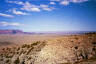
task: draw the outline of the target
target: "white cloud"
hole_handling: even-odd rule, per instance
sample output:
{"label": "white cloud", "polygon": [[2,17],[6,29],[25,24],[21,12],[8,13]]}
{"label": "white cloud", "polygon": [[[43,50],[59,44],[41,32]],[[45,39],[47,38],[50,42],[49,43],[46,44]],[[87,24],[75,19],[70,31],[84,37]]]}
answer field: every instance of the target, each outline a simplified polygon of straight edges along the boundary
{"label": "white cloud", "polygon": [[40,6],[43,10],[47,11],[51,11],[55,8],[53,7],[49,7],[49,6],[44,4],[40,4]]}
{"label": "white cloud", "polygon": [[29,14],[21,11],[18,11],[15,9],[13,9],[12,12],[17,15],[27,15]]}
{"label": "white cloud", "polygon": [[34,7],[29,10],[36,12],[40,12],[40,9],[36,7]]}
{"label": "white cloud", "polygon": [[21,1],[10,1],[6,0],[7,3],[13,3],[21,5],[23,5],[25,4]]}
{"label": "white cloud", "polygon": [[[9,1],[7,0],[6,2],[10,3],[14,3],[22,6],[20,10],[22,10],[34,12],[40,12],[42,10],[49,11],[53,11],[51,10],[56,9],[48,6],[53,5],[57,4],[54,2],[57,2],[61,5],[65,5],[66,6],[70,4],[71,3],[80,3],[90,1],[88,0],[50,0],[50,1],[49,5],[41,4],[40,2],[40,5],[33,4],[28,1],[24,2],[19,0],[17,1],[11,1],[13,0]],[[26,15],[26,13],[19,11],[14,11],[14,14],[22,15]]]}
{"label": "white cloud", "polygon": [[39,7],[35,5],[31,4],[27,1],[25,3],[21,1],[6,1],[9,3],[14,3],[19,5],[23,5],[22,6],[21,10],[31,11],[36,12],[40,12],[41,11]]}
{"label": "white cloud", "polygon": [[48,7],[48,5],[42,4],[40,4],[40,7],[44,8]]}
{"label": "white cloud", "polygon": [[69,5],[71,3],[80,3],[85,2],[90,0],[62,0],[64,1],[61,0],[60,3],[61,4],[65,5]]}
{"label": "white cloud", "polygon": [[69,5],[69,1],[61,1],[60,4],[63,5]]}
{"label": "white cloud", "polygon": [[50,4],[55,5],[57,3],[53,2],[50,2]]}
{"label": "white cloud", "polygon": [[43,10],[50,11],[51,11],[55,8],[43,8]]}
{"label": "white cloud", "polygon": [[26,2],[23,7],[23,8],[20,9],[28,11],[40,12],[41,10],[52,11],[54,9],[52,8],[47,5],[43,4],[37,5],[39,6],[31,4],[28,2]]}
{"label": "white cloud", "polygon": [[62,1],[66,1],[73,2],[73,1],[77,2],[81,2],[90,1],[88,0],[49,0],[52,1],[59,1],[57,2]]}
{"label": "white cloud", "polygon": [[80,3],[90,1],[88,0],[52,0],[50,1],[54,1],[58,2],[63,5],[69,5],[71,3]]}
{"label": "white cloud", "polygon": [[77,3],[85,2],[89,0],[70,0],[70,2]]}
{"label": "white cloud", "polygon": [[23,6],[25,7],[21,9],[23,10],[36,12],[40,12],[41,10],[39,8],[35,7],[29,7]]}
{"label": "white cloud", "polygon": [[[66,6],[70,4],[71,3],[80,3],[90,1],[88,0],[50,0],[50,3],[45,5],[46,4],[41,4],[40,2],[40,5],[33,4],[27,1],[26,2],[20,1],[9,1],[7,0],[8,3],[14,3],[22,6],[20,10],[23,10],[33,12],[40,12],[41,10],[50,11],[51,11],[56,8],[52,7],[49,6],[51,5],[55,5],[56,4],[55,1],[59,3],[61,5],[65,5]],[[15,10],[13,10],[13,13],[19,15],[26,15],[27,13]]]}
{"label": "white cloud", "polygon": [[13,18],[14,16],[8,14],[0,13],[0,16],[6,17]]}
{"label": "white cloud", "polygon": [[62,1],[60,0],[49,0],[52,1]]}
{"label": "white cloud", "polygon": [[[48,11],[52,11],[54,8],[49,7],[49,5],[42,4],[38,5],[32,4],[29,2],[28,1],[24,2],[18,1],[8,1],[8,3],[13,3],[17,4],[22,5],[21,10],[29,11],[36,12],[40,12],[42,10]],[[56,4],[53,2],[51,2],[51,4]],[[15,13],[17,12],[15,11],[14,11]],[[19,11],[19,13],[20,13],[20,12]]]}
{"label": "white cloud", "polygon": [[40,12],[41,11],[39,7],[35,5],[29,3],[29,2],[25,2],[27,3],[24,3],[23,8],[20,9],[28,11]]}
{"label": "white cloud", "polygon": [[25,25],[20,23],[14,22],[10,23],[3,21],[4,22],[0,22],[0,26],[18,26]]}

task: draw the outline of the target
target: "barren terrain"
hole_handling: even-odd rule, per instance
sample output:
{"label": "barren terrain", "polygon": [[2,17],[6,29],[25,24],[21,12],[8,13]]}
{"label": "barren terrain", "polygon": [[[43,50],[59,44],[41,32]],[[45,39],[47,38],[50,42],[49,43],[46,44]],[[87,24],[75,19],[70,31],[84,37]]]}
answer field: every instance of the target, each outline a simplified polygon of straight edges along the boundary
{"label": "barren terrain", "polygon": [[89,34],[73,35],[66,35],[68,36],[60,35],[51,35],[53,34],[49,35],[50,34],[44,35],[0,35],[0,64],[73,64],[71,63],[76,64],[96,64],[96,34],[89,33]]}

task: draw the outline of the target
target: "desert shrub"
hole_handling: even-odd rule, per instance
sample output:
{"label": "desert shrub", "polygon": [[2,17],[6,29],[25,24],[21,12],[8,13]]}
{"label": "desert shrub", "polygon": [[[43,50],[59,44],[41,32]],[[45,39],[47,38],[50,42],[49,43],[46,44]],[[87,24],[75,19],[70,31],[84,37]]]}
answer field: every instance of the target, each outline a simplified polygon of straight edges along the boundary
{"label": "desert shrub", "polygon": [[30,48],[30,45],[25,46],[28,48]]}
{"label": "desert shrub", "polygon": [[30,48],[32,46],[25,44],[21,46],[23,47],[21,48]]}
{"label": "desert shrub", "polygon": [[25,51],[22,53],[25,54],[27,52]]}
{"label": "desert shrub", "polygon": [[36,44],[40,43],[40,41],[38,41],[32,44],[30,45],[38,45]]}
{"label": "desert shrub", "polygon": [[24,59],[21,63],[21,64],[25,64],[25,63]]}
{"label": "desert shrub", "polygon": [[8,54],[3,55],[7,58],[9,58]]}
{"label": "desert shrub", "polygon": [[3,55],[4,54],[0,54],[1,58]]}
{"label": "desert shrub", "polygon": [[70,41],[73,42],[75,41]]}
{"label": "desert shrub", "polygon": [[5,49],[6,48],[1,49],[4,51]]}
{"label": "desert shrub", "polygon": [[20,47],[18,47],[17,50],[18,52],[20,49]]}
{"label": "desert shrub", "polygon": [[21,55],[23,53],[23,49],[20,53],[19,51],[19,55]]}
{"label": "desert shrub", "polygon": [[92,50],[96,52],[96,42],[92,42],[93,46]]}
{"label": "desert shrub", "polygon": [[14,64],[19,64],[20,62],[19,58],[17,58],[14,62]]}
{"label": "desert shrub", "polygon": [[62,64],[72,64],[70,63],[59,63]]}
{"label": "desert shrub", "polygon": [[92,37],[88,37],[88,39],[92,39]]}
{"label": "desert shrub", "polygon": [[92,42],[93,45],[96,46],[96,42]]}
{"label": "desert shrub", "polygon": [[12,54],[12,51],[9,52]]}
{"label": "desert shrub", "polygon": [[86,35],[91,34],[96,34],[96,32],[88,32],[90,33],[85,33]]}
{"label": "desert shrub", "polygon": [[5,49],[9,51],[12,49],[8,47]]}
{"label": "desert shrub", "polygon": [[32,57],[28,57],[28,60],[32,59],[30,58]]}
{"label": "desert shrub", "polygon": [[91,49],[94,51],[96,51],[96,48],[94,47]]}
{"label": "desert shrub", "polygon": [[16,49],[16,47],[13,47],[13,49]]}
{"label": "desert shrub", "polygon": [[75,37],[76,40],[78,40],[78,37]]}
{"label": "desert shrub", "polygon": [[88,59],[88,52],[85,50],[81,50],[80,55],[84,60]]}
{"label": "desert shrub", "polygon": [[1,60],[0,58],[0,61],[3,61],[3,57]]}
{"label": "desert shrub", "polygon": [[96,56],[96,48],[95,45],[92,49],[93,52],[95,52],[95,58]]}
{"label": "desert shrub", "polygon": [[15,51],[12,51],[12,54],[15,54]]}
{"label": "desert shrub", "polygon": [[7,63],[11,60],[7,59],[6,62]]}
{"label": "desert shrub", "polygon": [[19,52],[17,52],[15,53],[19,54]]}
{"label": "desert shrub", "polygon": [[25,45],[22,45],[22,49],[23,48],[27,47],[27,44],[23,44]]}
{"label": "desert shrub", "polygon": [[73,47],[77,50],[78,48],[78,46]]}
{"label": "desert shrub", "polygon": [[12,58],[11,54],[10,56],[6,55],[5,55],[6,58]]}
{"label": "desert shrub", "polygon": [[32,47],[28,50],[27,55],[31,52],[32,49],[33,51],[34,47]]}

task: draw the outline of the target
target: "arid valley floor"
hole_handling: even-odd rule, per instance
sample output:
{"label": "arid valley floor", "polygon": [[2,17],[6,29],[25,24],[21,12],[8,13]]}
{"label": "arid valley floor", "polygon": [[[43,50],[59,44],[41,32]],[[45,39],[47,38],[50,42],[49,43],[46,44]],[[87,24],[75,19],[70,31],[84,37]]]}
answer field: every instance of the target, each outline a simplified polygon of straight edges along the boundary
{"label": "arid valley floor", "polygon": [[73,35],[61,35],[49,34],[51,35],[47,34],[35,35],[18,34],[12,35],[5,34],[7,35],[0,35],[0,64],[96,64],[96,33],[87,33],[89,34]]}

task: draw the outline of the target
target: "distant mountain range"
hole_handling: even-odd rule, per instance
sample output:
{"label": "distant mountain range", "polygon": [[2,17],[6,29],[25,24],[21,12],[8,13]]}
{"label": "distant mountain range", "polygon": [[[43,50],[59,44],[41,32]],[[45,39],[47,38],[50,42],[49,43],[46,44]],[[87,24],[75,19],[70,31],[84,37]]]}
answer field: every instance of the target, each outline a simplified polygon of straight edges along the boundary
{"label": "distant mountain range", "polygon": [[96,34],[96,31],[55,31],[43,32],[25,32],[21,30],[0,30],[0,34],[65,34],[63,35],[68,34],[77,34],[90,33],[95,32]]}
{"label": "distant mountain range", "polygon": [[19,33],[23,33],[23,31],[19,30],[0,30],[0,34],[14,34]]}
{"label": "distant mountain range", "polygon": [[0,34],[35,34],[32,32],[24,32],[21,30],[0,30]]}

